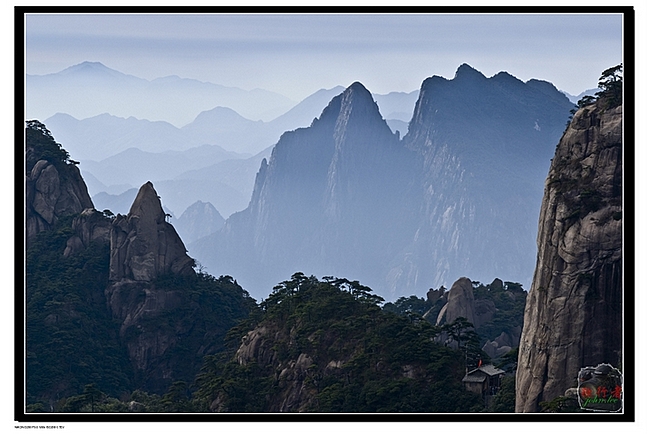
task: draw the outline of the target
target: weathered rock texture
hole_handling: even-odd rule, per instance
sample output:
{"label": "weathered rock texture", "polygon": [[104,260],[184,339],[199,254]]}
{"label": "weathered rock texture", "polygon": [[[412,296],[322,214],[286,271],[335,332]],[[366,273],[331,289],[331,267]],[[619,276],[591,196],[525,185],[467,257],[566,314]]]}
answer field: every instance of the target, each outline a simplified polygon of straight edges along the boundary
{"label": "weathered rock texture", "polygon": [[72,255],[81,251],[89,246],[93,242],[99,242],[107,245],[110,241],[111,224],[104,214],[92,208],[85,208],[72,222],[72,228],[75,233],[68,239],[64,254],[65,257]]}
{"label": "weathered rock texture", "polygon": [[62,216],[77,214],[88,208],[94,208],[85,184],[76,165],[63,163],[59,165],[63,173],[53,164],[45,160],[39,160],[27,175],[26,184],[26,232],[28,245],[40,231],[51,229]]}
{"label": "weathered rock texture", "polygon": [[128,215],[118,215],[113,221],[110,236],[111,249],[110,266],[110,285],[106,290],[107,302],[114,318],[121,322],[120,334],[128,349],[129,356],[144,385],[153,389],[164,383],[164,379],[173,378],[174,367],[163,357],[168,350],[176,345],[179,337],[188,331],[191,321],[179,322],[170,328],[146,326],[146,324],[166,313],[174,312],[188,301],[181,290],[164,290],[157,287],[154,280],[164,275],[192,275],[194,262],[186,253],[184,245],[172,225],[165,221],[165,214],[153,185],[149,182],[141,187]]}
{"label": "weathered rock texture", "polygon": [[[312,369],[313,361],[312,356],[302,351],[297,357],[286,360],[280,360],[276,350],[277,342],[281,341],[288,342],[292,345],[296,345],[295,334],[294,330],[288,335],[283,331],[272,326],[261,326],[251,331],[243,338],[242,343],[235,356],[239,364],[244,365],[255,363],[261,366],[273,366],[276,373],[277,388],[278,392],[269,411],[274,412],[290,412],[299,411],[311,404],[314,398],[314,392],[305,381],[308,377],[309,369]],[[345,361],[330,362],[325,371],[338,369]],[[211,405],[211,411],[221,411],[218,397]]]}
{"label": "weathered rock texture", "polygon": [[149,282],[160,276],[167,274],[192,274],[194,262],[186,253],[186,249],[182,241],[171,224],[167,222],[158,196],[152,184],[148,181],[140,189],[127,216],[119,215],[113,222],[111,234],[111,252],[110,281],[117,281],[125,279]]}
{"label": "weathered rock texture", "polygon": [[474,297],[472,283],[467,277],[462,277],[453,284],[448,295],[448,301],[442,311],[446,323],[450,323],[460,317],[466,318],[469,322],[474,324]]}
{"label": "weathered rock texture", "polygon": [[607,363],[620,367],[622,343],[622,106],[605,110],[599,102],[579,109],[559,143],[546,182],[539,223],[537,263],[533,282],[527,300],[523,330],[520,344],[516,388],[516,412],[538,412],[540,402],[553,400],[575,385],[578,371],[583,367]]}
{"label": "weathered rock texture", "polygon": [[[460,317],[466,318],[477,329],[492,320],[497,309],[493,301],[486,299],[482,299],[476,300],[474,296],[473,285],[470,279],[462,277],[453,284],[447,296],[447,302],[441,310],[437,319],[437,324],[446,323],[451,323]],[[490,285],[494,285],[498,282],[502,285],[501,279],[497,279]]]}

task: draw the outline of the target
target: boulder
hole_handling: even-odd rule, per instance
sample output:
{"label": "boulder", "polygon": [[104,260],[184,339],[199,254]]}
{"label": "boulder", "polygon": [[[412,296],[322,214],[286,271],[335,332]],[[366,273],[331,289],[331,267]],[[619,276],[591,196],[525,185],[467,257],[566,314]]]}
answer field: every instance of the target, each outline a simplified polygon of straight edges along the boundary
{"label": "boulder", "polygon": [[474,309],[474,303],[475,303],[472,284],[471,280],[465,277],[462,277],[453,284],[449,292],[447,306],[445,313],[445,322],[450,323],[460,317],[464,317],[465,318],[474,325],[475,318]]}

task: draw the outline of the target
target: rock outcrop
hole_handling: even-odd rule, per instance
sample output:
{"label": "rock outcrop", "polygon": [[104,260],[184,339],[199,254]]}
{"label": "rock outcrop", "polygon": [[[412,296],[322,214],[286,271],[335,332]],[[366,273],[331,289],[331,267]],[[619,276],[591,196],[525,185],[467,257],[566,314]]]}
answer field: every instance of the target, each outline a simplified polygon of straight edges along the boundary
{"label": "rock outcrop", "polygon": [[61,163],[56,165],[44,159],[37,161],[27,174],[26,185],[26,233],[28,245],[40,231],[51,229],[61,217],[80,213],[85,209],[94,208],[86,186],[76,165],[71,163]]}
{"label": "rock outcrop", "polygon": [[528,295],[518,361],[516,391],[516,412],[539,412],[539,402],[553,400],[575,385],[580,368],[607,363],[620,367],[622,345],[622,106],[608,108],[599,100],[596,104],[585,106],[577,111],[559,143],[546,181],[539,222],[537,263],[533,283]]}
{"label": "rock outcrop", "polygon": [[69,154],[55,140],[45,125],[37,121],[28,121],[26,131],[26,223],[26,234],[27,248],[39,232],[53,229],[62,217],[73,217],[71,224],[74,233],[68,241],[63,256],[67,257],[85,249],[94,241],[107,244],[109,240],[110,222],[104,214],[95,210],[86,185],[75,162],[69,158]]}
{"label": "rock outcrop", "polygon": [[118,215],[112,224],[111,237],[111,254],[110,281],[131,280],[149,282],[160,276],[167,274],[192,274],[194,262],[186,253],[186,248],[172,225],[165,220],[165,213],[162,208],[160,200],[151,182],[148,182],[141,187],[127,216]]}
{"label": "rock outcrop", "polygon": [[130,359],[143,384],[152,390],[159,390],[164,381],[174,377],[174,367],[162,357],[176,345],[180,336],[189,330],[191,321],[178,321],[173,327],[150,327],[163,315],[176,311],[188,303],[183,290],[163,290],[154,283],[157,278],[170,275],[187,276],[193,275],[194,260],[188,256],[182,241],[171,224],[166,221],[160,200],[152,184],[148,182],[141,187],[127,216],[117,215],[112,224],[110,235],[110,286],[105,290],[107,302],[113,317],[121,323],[120,334],[128,349]]}
{"label": "rock outcrop", "polygon": [[444,309],[445,316],[444,317],[446,323],[450,323],[461,317],[465,318],[474,325],[475,318],[474,313],[474,295],[471,280],[465,277],[462,277],[453,284],[448,295],[448,301]]}
{"label": "rock outcrop", "polygon": [[[307,381],[313,362],[312,356],[304,352],[300,353],[294,359],[286,360],[280,360],[276,350],[277,341],[288,341],[294,345],[294,329],[288,337],[282,330],[269,326],[262,326],[249,332],[242,340],[241,345],[234,356],[240,365],[246,365],[253,363],[263,366],[273,366],[276,373],[277,388],[278,392],[270,410],[272,412],[292,412],[297,411],[311,404],[314,398],[313,392]],[[211,405],[211,411],[220,411],[218,397]],[[337,369],[332,366],[325,370]],[[339,365],[343,361],[338,361]]]}
{"label": "rock outcrop", "polygon": [[72,227],[74,233],[67,242],[63,255],[66,257],[79,252],[86,248],[93,242],[98,242],[104,244],[109,244],[110,240],[111,223],[104,214],[92,208],[87,208],[72,220]]}
{"label": "rock outcrop", "polygon": [[[440,312],[436,322],[437,324],[447,323],[451,323],[460,317],[467,319],[477,329],[492,320],[497,308],[492,300],[484,299],[475,300],[472,281],[466,277],[462,277],[453,284],[447,296],[447,302]],[[502,284],[501,280],[497,279],[490,285]]]}

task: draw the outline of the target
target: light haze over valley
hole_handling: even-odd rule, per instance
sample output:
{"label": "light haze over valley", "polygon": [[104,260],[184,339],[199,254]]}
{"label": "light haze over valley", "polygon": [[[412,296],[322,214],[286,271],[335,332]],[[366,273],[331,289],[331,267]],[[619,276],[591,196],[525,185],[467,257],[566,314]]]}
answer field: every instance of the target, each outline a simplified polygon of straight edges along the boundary
{"label": "light haze over valley", "polygon": [[[231,274],[258,299],[266,297],[274,285],[297,270],[320,277],[325,273],[362,281],[388,300],[449,284],[463,275],[490,283],[495,277],[522,283],[527,290],[533,273],[538,213],[549,162],[573,106],[584,93],[594,94],[601,71],[621,62],[621,15],[464,15],[458,14],[262,15],[39,15],[26,17],[26,119],[41,120],[79,165],[95,207],[126,215],[141,184],[152,181],[164,207],[192,256],[214,275]],[[360,147],[332,136],[336,152],[326,150],[327,132],[309,136],[308,143],[322,143],[308,171],[290,177],[291,157],[286,132],[302,128],[303,134],[315,134],[313,120],[326,117],[323,111],[342,94],[367,113],[348,126],[349,134],[363,136],[363,126],[384,123],[381,134]],[[301,186],[311,181],[325,192],[316,200],[304,189],[311,212],[332,215],[334,219],[293,224],[294,233],[312,233],[338,219],[375,219],[376,226],[362,235],[349,223],[309,240],[323,250],[307,260],[300,252],[301,241],[286,241],[285,232],[276,232],[292,196],[279,196],[272,183]],[[445,156],[424,150],[431,133],[422,124],[434,126],[451,150]],[[239,266],[246,249],[262,247],[268,249],[272,261]],[[429,78],[428,93],[437,110],[451,109],[445,119],[422,106],[417,109],[423,83]],[[500,229],[475,228],[469,223],[444,226],[471,213],[474,222],[491,218],[500,222]],[[368,190],[360,199],[340,196],[340,185],[357,192]],[[351,262],[364,251],[372,257],[370,266]],[[260,179],[264,166],[286,178]],[[356,238],[352,247],[328,245],[334,232],[339,243]],[[253,232],[267,238],[259,244],[239,237]],[[372,142],[409,151],[377,151]],[[362,206],[344,218],[339,206]],[[509,207],[510,225],[501,219],[499,207]],[[462,270],[443,255],[463,257]],[[258,266],[269,271],[263,276],[247,276]],[[218,250],[222,245],[241,246],[242,252]],[[240,223],[255,214],[266,223]],[[371,112],[367,94],[378,104],[376,113]],[[511,98],[493,99],[502,88]],[[428,120],[409,124],[417,113]],[[491,90],[475,90],[478,83],[487,83]],[[464,256],[469,243],[475,251],[471,258]],[[357,179],[349,175],[355,170],[366,175]],[[284,243],[290,247],[290,255],[278,248]],[[440,236],[437,227],[453,228]],[[325,250],[338,259],[327,262]],[[381,180],[393,169],[396,177]],[[487,177],[489,171],[496,171],[502,176]],[[352,87],[357,81],[367,93]],[[321,183],[314,178],[323,170]]]}

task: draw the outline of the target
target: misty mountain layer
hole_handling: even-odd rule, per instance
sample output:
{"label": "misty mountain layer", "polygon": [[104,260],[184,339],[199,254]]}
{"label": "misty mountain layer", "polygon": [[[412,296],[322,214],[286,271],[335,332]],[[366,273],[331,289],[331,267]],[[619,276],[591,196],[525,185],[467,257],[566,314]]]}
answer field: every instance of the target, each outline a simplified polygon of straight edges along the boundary
{"label": "misty mountain layer", "polygon": [[334,98],[310,127],[284,133],[268,159],[261,162],[249,208],[230,216],[221,232],[190,245],[190,251],[211,273],[234,275],[255,297],[264,298],[275,283],[295,271],[318,275],[354,276],[387,298],[426,291],[430,286],[448,285],[459,277],[469,275],[485,281],[501,275],[526,284],[531,280],[535,255],[535,233],[544,177],[553,151],[573,104],[549,83],[534,80],[524,83],[504,72],[490,78],[463,64],[452,81],[434,76],[423,83],[407,135],[402,140],[389,129],[369,91],[357,82]]}
{"label": "misty mountain layer", "polygon": [[199,112],[219,106],[229,107],[249,119],[273,119],[292,107],[294,102],[282,95],[261,89],[247,90],[173,76],[163,77],[151,81],[123,73],[107,67],[99,62],[82,62],[57,73],[42,75],[26,75],[26,106],[27,117],[45,119],[57,113],[67,113],[78,118],[85,118],[105,113],[127,118],[133,116],[154,121],[164,120],[179,127],[192,121]]}

